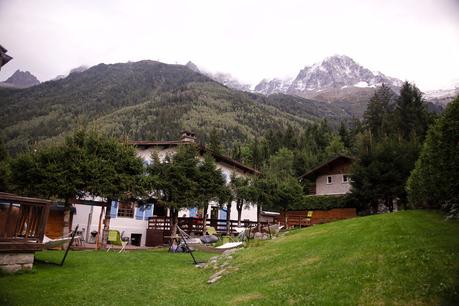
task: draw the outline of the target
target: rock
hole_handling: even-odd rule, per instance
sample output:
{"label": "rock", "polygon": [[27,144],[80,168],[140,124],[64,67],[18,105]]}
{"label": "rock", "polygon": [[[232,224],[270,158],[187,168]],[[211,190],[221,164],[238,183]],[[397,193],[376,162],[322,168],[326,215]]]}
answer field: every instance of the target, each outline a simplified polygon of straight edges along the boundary
{"label": "rock", "polygon": [[217,281],[222,277],[220,276],[217,276],[215,277],[208,278],[210,279],[206,282],[209,284],[215,283]]}
{"label": "rock", "polygon": [[207,264],[205,263],[198,263],[200,264],[196,264],[195,267],[198,268],[206,268],[207,266]]}

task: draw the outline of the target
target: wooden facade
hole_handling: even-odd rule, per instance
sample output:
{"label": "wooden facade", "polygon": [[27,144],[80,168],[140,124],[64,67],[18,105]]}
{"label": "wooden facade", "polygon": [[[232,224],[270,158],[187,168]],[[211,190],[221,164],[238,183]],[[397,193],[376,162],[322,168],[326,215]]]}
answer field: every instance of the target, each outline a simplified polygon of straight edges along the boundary
{"label": "wooden facade", "polygon": [[[310,226],[316,224],[320,224],[356,217],[357,215],[355,208],[335,208],[328,210],[312,210],[312,214],[311,218],[307,218],[308,210],[292,211],[287,211],[287,228],[296,227],[303,227]],[[280,224],[285,226],[285,214],[286,213],[282,212],[277,220]]]}
{"label": "wooden facade", "polygon": [[8,193],[0,192],[0,252],[33,252],[41,249],[50,207],[51,201],[43,199],[24,197]]}
{"label": "wooden facade", "polygon": [[[45,231],[45,235],[51,239],[55,239],[62,238],[64,234],[64,218],[65,210],[63,205],[54,205],[50,206],[48,218],[46,225]],[[71,207],[70,210],[70,217],[68,227],[68,231],[71,232],[73,215],[75,208]]]}

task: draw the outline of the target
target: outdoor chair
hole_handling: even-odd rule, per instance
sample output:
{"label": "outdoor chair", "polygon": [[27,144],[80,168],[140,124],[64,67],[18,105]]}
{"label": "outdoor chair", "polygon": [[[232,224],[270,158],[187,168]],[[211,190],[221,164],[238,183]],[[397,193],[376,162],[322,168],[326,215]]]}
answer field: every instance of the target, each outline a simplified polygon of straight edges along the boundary
{"label": "outdoor chair", "polygon": [[219,234],[214,227],[210,226],[209,225],[206,229],[207,234],[210,235],[219,236]]}
{"label": "outdoor chair", "polygon": [[109,230],[107,242],[108,242],[109,246],[106,252],[110,251],[113,246],[122,246],[121,250],[118,252],[120,253],[124,251],[128,242],[129,241],[127,237],[122,237],[122,234],[117,230]]}

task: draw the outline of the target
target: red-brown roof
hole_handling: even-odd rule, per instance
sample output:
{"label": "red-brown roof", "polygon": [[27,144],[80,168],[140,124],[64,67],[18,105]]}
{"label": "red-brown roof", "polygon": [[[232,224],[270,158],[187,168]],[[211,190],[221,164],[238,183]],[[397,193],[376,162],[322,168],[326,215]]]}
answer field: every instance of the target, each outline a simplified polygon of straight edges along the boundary
{"label": "red-brown roof", "polygon": [[300,178],[301,179],[305,177],[307,177],[316,173],[325,167],[339,159],[346,159],[352,162],[355,161],[355,158],[340,154],[338,154],[325,162],[320,164],[312,169],[303,174]]}

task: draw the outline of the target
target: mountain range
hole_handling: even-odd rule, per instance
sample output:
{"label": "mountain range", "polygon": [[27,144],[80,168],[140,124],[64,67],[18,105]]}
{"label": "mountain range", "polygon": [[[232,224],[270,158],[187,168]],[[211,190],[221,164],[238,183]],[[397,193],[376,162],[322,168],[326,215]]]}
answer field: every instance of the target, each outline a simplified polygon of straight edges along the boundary
{"label": "mountain range", "polygon": [[[267,129],[279,129],[289,125],[300,131],[310,123],[326,118],[330,124],[335,125],[342,121],[361,116],[377,86],[383,83],[389,85],[397,92],[402,82],[378,72],[373,72],[361,66],[347,56],[333,56],[313,65],[302,68],[296,78],[283,80],[277,79],[261,81],[252,91],[249,85],[239,83],[232,75],[209,73],[201,70],[191,62],[184,65],[172,65],[154,61],[146,61],[111,64],[101,64],[91,67],[78,67],[65,76],[41,83],[28,72],[17,71],[5,83],[9,86],[0,86],[0,126],[7,148],[13,153],[32,146],[61,140],[78,127],[92,126],[101,131],[120,137],[142,140],[150,139],[161,140],[175,139],[182,129],[188,129],[200,135],[201,141],[206,141],[210,131],[215,127],[222,137],[222,142],[227,148],[236,142],[263,135]],[[458,91],[441,91],[430,97],[440,104],[446,104]],[[442,107],[431,104],[429,109],[437,111]]]}
{"label": "mountain range", "polygon": [[279,129],[290,125],[299,132],[310,123],[326,118],[335,126],[340,120],[351,118],[350,114],[335,105],[283,94],[267,96],[231,89],[183,65],[171,65],[153,61],[142,61],[116,64],[100,64],[78,73],[72,73],[62,79],[44,82],[38,85],[24,89],[8,88],[0,88],[0,126],[7,149],[11,152],[17,152],[32,146],[62,141],[64,137],[79,127],[93,127],[103,132],[120,137],[141,140],[167,140],[176,139],[182,129],[192,130],[199,136],[201,141],[206,141],[211,130],[215,127],[221,136],[223,145],[228,148],[237,141],[244,141],[262,135],[269,129]]}
{"label": "mountain range", "polygon": [[33,86],[40,84],[40,81],[32,74],[28,71],[26,71],[16,70],[10,77],[3,82],[0,82],[0,87],[8,87],[25,88]]}
{"label": "mountain range", "polygon": [[[283,94],[297,96],[318,101],[332,103],[353,115],[360,117],[366,109],[366,105],[378,86],[384,84],[390,87],[397,93],[404,81],[386,75],[378,71],[374,72],[362,66],[346,55],[335,55],[326,58],[310,66],[307,66],[300,70],[296,77],[264,79],[252,88],[249,84],[243,84],[234,77],[228,74],[214,74],[200,71],[196,65],[190,61],[187,65],[189,68],[207,75],[214,80],[234,89],[258,93],[267,96],[274,94]],[[459,85],[455,89],[427,92],[425,96],[427,101],[442,106],[450,102],[459,91]],[[436,106],[432,108],[440,108]]]}

